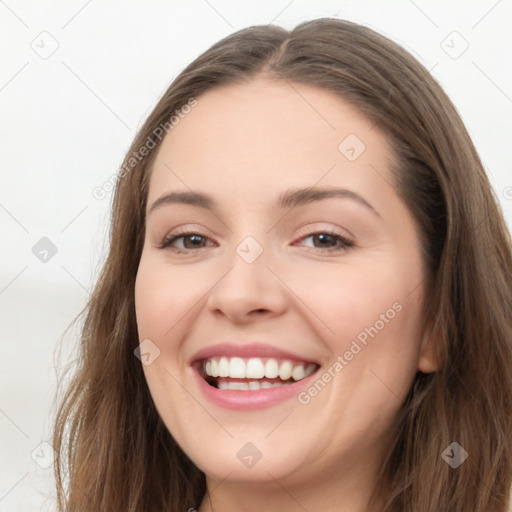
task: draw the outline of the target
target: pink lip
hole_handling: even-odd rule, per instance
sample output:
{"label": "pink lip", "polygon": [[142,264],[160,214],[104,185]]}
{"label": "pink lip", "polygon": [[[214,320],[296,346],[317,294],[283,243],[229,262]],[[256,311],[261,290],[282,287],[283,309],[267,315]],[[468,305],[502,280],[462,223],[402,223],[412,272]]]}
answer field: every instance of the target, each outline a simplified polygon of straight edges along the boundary
{"label": "pink lip", "polygon": [[232,357],[239,357],[247,359],[252,357],[284,359],[297,362],[306,362],[318,364],[315,361],[269,345],[257,342],[253,342],[244,344],[241,340],[239,343],[222,343],[207,347],[201,350],[194,355],[191,360],[190,365],[199,361],[221,356]]}
{"label": "pink lip", "polygon": [[246,359],[253,357],[283,359],[295,362],[304,362],[318,364],[316,361],[269,345],[257,342],[244,343],[240,342],[226,342],[206,347],[195,354],[190,361],[198,386],[207,399],[216,405],[225,408],[235,410],[254,410],[269,407],[292,397],[296,397],[303,388],[307,387],[318,370],[303,379],[292,384],[271,388],[244,391],[234,390],[221,390],[209,385],[203,377],[200,368],[200,362],[215,357],[240,357]]}
{"label": "pink lip", "polygon": [[209,401],[218,406],[228,409],[242,411],[257,410],[272,406],[290,398],[297,397],[299,393],[309,385],[314,377],[316,377],[317,371],[301,380],[291,384],[273,388],[243,391],[237,390],[221,390],[211,386],[207,383],[196,368],[194,372],[199,389]]}

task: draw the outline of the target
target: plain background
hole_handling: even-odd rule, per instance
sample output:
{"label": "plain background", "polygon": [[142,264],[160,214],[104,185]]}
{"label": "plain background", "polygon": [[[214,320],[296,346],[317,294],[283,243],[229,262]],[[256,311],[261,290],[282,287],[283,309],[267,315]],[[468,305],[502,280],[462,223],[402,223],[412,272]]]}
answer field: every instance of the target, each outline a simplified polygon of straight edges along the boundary
{"label": "plain background", "polygon": [[[62,356],[57,360],[56,347],[64,331],[84,305],[105,256],[111,192],[101,201],[91,194],[117,171],[138,128],[165,90],[181,69],[216,41],[248,25],[275,23],[289,29],[308,19],[331,16],[357,21],[386,35],[414,54],[432,73],[452,99],[467,126],[502,205],[508,224],[512,225],[511,121],[512,117],[512,30],[512,0],[451,1],[401,0],[385,1],[280,1],[238,2],[225,0],[159,1],[146,2],[81,0],[44,2],[8,0],[0,2],[0,44],[4,51],[0,75],[1,129],[1,157],[0,220],[2,237],[0,284],[1,337],[0,380],[0,511],[55,510],[50,447],[51,418],[56,382],[56,364],[68,361],[77,345],[75,328],[65,338]],[[55,255],[43,237],[50,239]]]}

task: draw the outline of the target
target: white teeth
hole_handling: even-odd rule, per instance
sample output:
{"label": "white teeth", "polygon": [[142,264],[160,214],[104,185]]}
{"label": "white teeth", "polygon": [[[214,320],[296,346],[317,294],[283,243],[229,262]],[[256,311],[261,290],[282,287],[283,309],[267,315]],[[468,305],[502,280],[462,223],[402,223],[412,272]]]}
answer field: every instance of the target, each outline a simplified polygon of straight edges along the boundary
{"label": "white teeth", "polygon": [[265,377],[265,367],[261,359],[252,358],[247,362],[246,369],[246,378],[254,378],[259,379]]}
{"label": "white teeth", "polygon": [[260,382],[256,381],[250,381],[248,384],[248,388],[251,390],[255,390],[260,389]]}
{"label": "white teeth", "polygon": [[305,373],[303,378],[307,377],[312,374],[315,370],[315,365],[313,364],[309,364],[305,369]]}
{"label": "white teeth", "polygon": [[242,358],[234,357],[230,359],[229,366],[229,377],[234,378],[246,378],[246,366],[244,361]]}
{"label": "white teeth", "polygon": [[280,382],[272,383],[265,381],[257,382],[259,381],[239,382],[227,382],[221,379],[218,383],[218,389],[225,390],[238,390],[242,391],[253,390],[266,389],[275,387],[286,386],[286,384]]}
{"label": "white teeth", "polygon": [[212,361],[211,359],[211,376],[216,377],[218,377],[219,373],[218,372],[218,364],[217,360],[213,359]]}
{"label": "white teeth", "polygon": [[229,362],[228,358],[224,357],[222,357],[219,361],[218,369],[219,377],[228,377],[229,375]]}
{"label": "white teeth", "polygon": [[260,358],[252,358],[245,360],[239,357],[231,357],[224,357],[210,359],[203,364],[203,369],[206,375],[213,377],[229,378],[238,379],[242,378],[253,379],[274,379],[278,377],[283,381],[287,381],[291,378],[295,381],[299,381],[312,374],[316,368],[316,364],[296,363],[286,360],[280,363],[275,359],[272,358],[265,361]]}
{"label": "white teeth", "polygon": [[279,372],[279,376],[281,380],[287,380],[291,377],[292,373],[293,366],[291,362],[289,361],[285,361],[281,364]]}
{"label": "white teeth", "polygon": [[298,365],[294,367],[292,371],[292,378],[296,381],[303,379],[305,375],[304,366],[302,365]]}
{"label": "white teeth", "polygon": [[245,391],[249,389],[248,383],[237,382],[233,382],[231,383],[230,384],[230,389]]}
{"label": "white teeth", "polygon": [[279,374],[279,365],[275,359],[270,359],[266,362],[265,367],[265,377],[268,378],[277,378]]}
{"label": "white teeth", "polygon": [[238,390],[244,391],[249,390],[249,383],[237,382],[231,382],[219,381],[218,386],[219,389]]}

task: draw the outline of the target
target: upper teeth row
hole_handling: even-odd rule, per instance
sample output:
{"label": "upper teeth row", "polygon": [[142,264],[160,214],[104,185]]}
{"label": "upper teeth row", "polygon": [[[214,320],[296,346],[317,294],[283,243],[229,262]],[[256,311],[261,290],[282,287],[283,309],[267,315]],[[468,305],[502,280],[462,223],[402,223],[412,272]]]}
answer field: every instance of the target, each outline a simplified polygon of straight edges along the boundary
{"label": "upper teeth row", "polygon": [[211,359],[203,363],[203,369],[208,376],[215,377],[244,378],[259,379],[264,377],[271,379],[279,377],[282,380],[287,380],[291,378],[296,381],[300,380],[311,374],[315,369],[315,364],[301,363],[292,363],[291,361],[285,360],[280,363],[275,359],[269,359],[265,362],[259,358],[252,358],[245,360],[239,357],[222,357],[217,359]]}

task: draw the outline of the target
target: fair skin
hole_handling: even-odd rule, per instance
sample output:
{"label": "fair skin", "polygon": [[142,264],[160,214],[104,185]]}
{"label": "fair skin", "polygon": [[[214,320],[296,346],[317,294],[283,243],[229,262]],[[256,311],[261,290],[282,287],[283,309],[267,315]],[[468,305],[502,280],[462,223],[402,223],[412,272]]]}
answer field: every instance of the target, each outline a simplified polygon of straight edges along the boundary
{"label": "fair skin", "polygon": [[[425,276],[415,222],[395,188],[390,168],[393,160],[386,137],[349,104],[320,88],[259,78],[243,85],[227,85],[202,94],[195,108],[165,137],[154,162],[149,188],[145,240],[135,287],[136,312],[140,341],[149,339],[161,352],[152,364],[143,366],[150,392],[161,418],[182,449],[206,475],[211,498],[203,500],[199,511],[365,511],[396,416],[417,371],[434,371],[430,341],[420,330],[425,292]],[[198,351],[235,337],[238,344],[256,340],[316,364],[316,373],[294,384],[298,389],[292,396],[260,408],[236,410],[210,400],[201,388],[197,370],[191,363]],[[278,197],[290,189],[344,188],[364,200],[346,194],[283,208],[277,206]],[[208,194],[216,204],[206,208],[189,204],[162,202],[151,211],[152,204],[170,191]],[[367,148],[352,162],[337,147],[350,134],[355,134]],[[251,264],[241,257],[236,247],[250,235],[264,251]],[[250,468],[236,455],[248,442],[254,445],[262,457]],[[373,325],[374,334],[355,356],[346,355],[355,339]],[[174,240],[171,246],[160,248],[162,240],[181,231],[197,234]],[[329,369],[321,392],[307,392]],[[326,231],[352,241],[348,248],[336,236],[320,235]],[[332,369],[339,356],[344,360],[342,371]]]}

